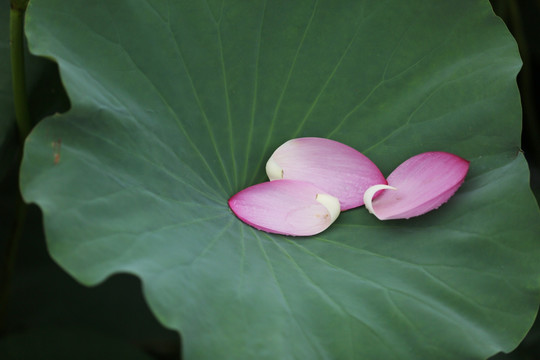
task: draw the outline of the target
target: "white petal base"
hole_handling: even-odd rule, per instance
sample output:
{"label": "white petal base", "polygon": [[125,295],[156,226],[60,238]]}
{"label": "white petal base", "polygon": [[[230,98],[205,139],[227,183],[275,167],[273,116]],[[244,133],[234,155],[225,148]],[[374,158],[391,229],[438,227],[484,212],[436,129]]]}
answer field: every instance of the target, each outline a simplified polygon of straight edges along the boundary
{"label": "white petal base", "polygon": [[378,218],[379,218],[375,212],[372,203],[373,198],[378,191],[383,190],[397,190],[397,188],[388,185],[380,184],[379,185],[375,185],[368,188],[364,194],[363,198],[365,206],[368,211],[373,214]]}
{"label": "white petal base", "polygon": [[283,169],[279,166],[277,162],[271,158],[272,159],[269,159],[266,165],[266,172],[269,178],[269,180],[273,181],[274,180],[283,179]]}
{"label": "white petal base", "polygon": [[336,220],[340,213],[340,205],[339,201],[336,197],[326,194],[317,194],[316,199],[316,200],[324,206],[328,211],[330,215],[332,223]]}

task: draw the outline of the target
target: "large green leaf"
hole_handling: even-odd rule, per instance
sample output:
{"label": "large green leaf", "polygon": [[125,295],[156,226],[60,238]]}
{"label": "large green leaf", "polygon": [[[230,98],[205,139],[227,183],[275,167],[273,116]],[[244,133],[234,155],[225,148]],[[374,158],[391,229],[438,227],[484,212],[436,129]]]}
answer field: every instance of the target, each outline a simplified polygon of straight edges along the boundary
{"label": "large green leaf", "polygon": [[[478,359],[515,347],[531,325],[539,303],[539,211],[529,189],[527,165],[519,151],[520,111],[515,76],[521,64],[513,40],[485,1],[348,1],[344,0],[264,1],[92,1],[32,0],[27,16],[27,33],[33,53],[56,59],[74,108],[68,114],[52,117],[39,124],[26,142],[21,181],[25,200],[38,203],[43,210],[50,253],[65,269],[83,283],[96,284],[116,271],[140,275],[150,307],[165,325],[181,331],[186,359]],[[335,224],[321,235],[309,238],[282,237],[259,232],[237,220],[227,207],[227,199],[237,191],[264,179],[263,164],[274,148],[289,139],[300,136],[320,136],[339,140],[366,153],[386,174],[411,155],[430,150],[451,151],[472,161],[469,176],[457,195],[439,210],[412,220],[381,222],[360,208],[343,213]]]}

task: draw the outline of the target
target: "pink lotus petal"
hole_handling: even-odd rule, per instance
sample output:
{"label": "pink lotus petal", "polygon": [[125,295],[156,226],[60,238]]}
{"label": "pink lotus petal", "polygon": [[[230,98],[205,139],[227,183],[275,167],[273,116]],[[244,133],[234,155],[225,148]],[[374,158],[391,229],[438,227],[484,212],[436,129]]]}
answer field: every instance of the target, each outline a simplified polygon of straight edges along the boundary
{"label": "pink lotus petal", "polygon": [[313,183],[314,185],[339,199],[342,211],[363,205],[363,194],[371,185],[386,183],[385,178],[375,164],[357,150],[339,142],[322,138],[308,137],[289,140],[278,148],[269,159],[266,166],[266,170],[270,180],[283,179],[301,180]]}
{"label": "pink lotus petal", "polygon": [[[469,168],[469,162],[453,154],[442,152],[427,152],[410,158],[397,167],[389,176],[387,180],[388,185],[376,185],[366,191],[364,197],[366,208],[378,218],[382,220],[409,218],[421,215],[439,207],[447,201],[457,190],[462,185]],[[374,201],[370,201],[376,193],[381,194]]]}
{"label": "pink lotus petal", "polygon": [[238,218],[257,229],[272,233],[299,236],[306,236],[318,234],[329,227],[338,216],[340,211],[338,199],[325,193],[310,183],[293,180],[278,180],[259,184],[246,188],[229,199],[229,206]]}

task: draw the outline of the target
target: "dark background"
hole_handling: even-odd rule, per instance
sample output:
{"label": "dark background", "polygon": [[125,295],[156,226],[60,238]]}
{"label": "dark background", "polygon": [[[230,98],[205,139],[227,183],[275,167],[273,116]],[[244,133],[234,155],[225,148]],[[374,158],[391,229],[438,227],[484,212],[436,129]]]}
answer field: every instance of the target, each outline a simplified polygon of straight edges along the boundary
{"label": "dark background", "polygon": [[[30,206],[19,246],[8,306],[4,319],[0,319],[0,356],[3,360],[16,359],[180,359],[180,340],[176,332],[165,329],[155,319],[145,303],[138,278],[127,275],[115,275],[99,286],[88,288],[79,284],[62,270],[50,257],[46,248],[40,211],[36,206]],[[538,201],[540,193],[540,125],[538,102],[539,98],[540,56],[540,0],[491,0],[495,12],[502,17],[517,41],[524,64],[518,79],[523,108],[523,125],[522,148],[531,168],[531,185]],[[32,118],[37,121],[47,115],[69,109],[69,101],[62,88],[56,65],[45,60],[27,57],[28,69],[40,68],[40,73],[29,87]],[[3,145],[0,162],[8,166],[0,166],[0,200],[3,205],[0,209],[0,256],[5,256],[7,240],[13,230],[17,185],[16,176],[20,154],[15,128],[11,132],[13,141]],[[491,360],[540,360],[540,322],[537,321],[519,347],[510,354],[498,354]]]}

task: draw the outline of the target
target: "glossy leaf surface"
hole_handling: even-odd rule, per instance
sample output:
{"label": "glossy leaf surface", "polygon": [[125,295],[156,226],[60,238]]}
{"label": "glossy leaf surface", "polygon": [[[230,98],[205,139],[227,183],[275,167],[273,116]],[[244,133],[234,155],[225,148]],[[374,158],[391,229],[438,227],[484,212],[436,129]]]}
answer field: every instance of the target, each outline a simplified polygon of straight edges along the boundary
{"label": "glossy leaf surface", "polygon": [[[49,249],[56,261],[83,283],[95,284],[115,272],[130,272],[142,278],[146,297],[159,321],[181,332],[185,359],[461,359],[478,359],[515,347],[531,325],[539,299],[539,211],[529,189],[527,165],[519,152],[520,112],[515,76],[521,66],[516,46],[501,21],[494,16],[487,1],[221,1],[94,1],[90,7],[87,1],[33,0],[28,11],[26,32],[32,52],[56,59],[73,106],[69,113],[48,118],[35,129],[26,143],[21,183],[25,199],[38,203],[43,210]],[[351,145],[373,160],[385,175],[409,157],[425,151],[447,151],[472,161],[469,176],[452,201],[436,212],[408,221],[381,222],[362,209],[344,212],[325,233],[300,240],[258,232],[235,218],[226,201],[239,190],[264,180],[264,164],[274,149],[288,139],[305,136],[327,137]],[[61,138],[61,148],[52,146]]]}

